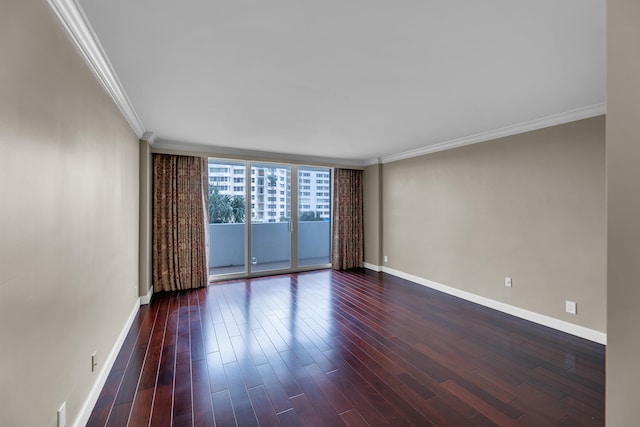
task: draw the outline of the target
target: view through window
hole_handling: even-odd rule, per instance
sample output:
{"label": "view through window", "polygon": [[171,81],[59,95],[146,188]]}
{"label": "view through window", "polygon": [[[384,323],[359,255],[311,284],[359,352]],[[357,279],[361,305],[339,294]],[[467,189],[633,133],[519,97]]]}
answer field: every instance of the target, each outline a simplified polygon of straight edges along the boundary
{"label": "view through window", "polygon": [[[209,203],[210,275],[238,275],[271,271],[284,271],[328,265],[330,261],[331,193],[331,168],[326,168],[266,163],[257,163],[209,159]],[[298,206],[297,212],[292,216],[291,206]],[[297,176],[297,181],[292,182],[292,176]]]}

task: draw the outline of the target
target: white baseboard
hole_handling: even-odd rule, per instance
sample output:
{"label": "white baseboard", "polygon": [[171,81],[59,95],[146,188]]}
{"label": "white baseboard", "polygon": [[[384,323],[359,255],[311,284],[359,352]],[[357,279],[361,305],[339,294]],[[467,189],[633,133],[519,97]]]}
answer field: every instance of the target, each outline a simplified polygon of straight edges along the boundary
{"label": "white baseboard", "polygon": [[607,341],[607,334],[561,320],[520,308],[461,290],[435,282],[397,270],[383,266],[382,271],[391,275],[405,279],[410,281],[463,299],[472,302],[545,326],[576,336],[605,345]]}
{"label": "white baseboard", "polygon": [[378,272],[382,271],[383,266],[380,266],[364,262],[364,268]]}
{"label": "white baseboard", "polygon": [[94,384],[89,394],[83,404],[78,415],[73,423],[73,427],[81,427],[86,425],[99,396],[121,348],[135,318],[138,313],[140,305],[140,298],[137,298],[129,316],[109,354],[102,364],[102,367]]}
{"label": "white baseboard", "polygon": [[153,287],[150,287],[150,288],[147,294],[140,297],[140,305],[147,305],[150,303],[153,293]]}

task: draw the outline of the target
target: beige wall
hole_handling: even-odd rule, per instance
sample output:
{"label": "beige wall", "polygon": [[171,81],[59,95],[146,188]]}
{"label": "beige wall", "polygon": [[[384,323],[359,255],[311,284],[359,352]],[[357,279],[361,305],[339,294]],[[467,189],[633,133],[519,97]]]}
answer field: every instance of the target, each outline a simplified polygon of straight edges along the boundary
{"label": "beige wall", "polygon": [[138,291],[138,141],[119,112],[78,54],[45,2],[40,0],[3,0],[0,18],[0,246],[0,426],[56,426],[56,411],[64,400],[67,404],[67,426],[72,424],[98,376],[98,372],[90,373],[90,354],[96,350],[100,369],[137,301]]}
{"label": "beige wall", "polygon": [[[387,164],[383,168],[383,254],[389,257],[387,267],[514,306],[602,332],[606,331],[605,236],[605,117],[598,117]],[[565,300],[577,301],[578,315],[565,314]],[[513,288],[504,287],[505,275],[513,278]]]}
{"label": "beige wall", "polygon": [[376,164],[365,168],[363,172],[363,200],[364,222],[364,262],[376,266],[381,266],[382,233],[381,194],[382,165]]}
{"label": "beige wall", "polygon": [[640,299],[640,77],[640,52],[638,48],[640,37],[640,3],[636,0],[607,0],[607,126],[606,143],[607,147],[608,245],[608,324],[606,414],[607,425],[612,427],[638,425],[640,370],[637,365],[640,352],[640,310],[638,306]]}

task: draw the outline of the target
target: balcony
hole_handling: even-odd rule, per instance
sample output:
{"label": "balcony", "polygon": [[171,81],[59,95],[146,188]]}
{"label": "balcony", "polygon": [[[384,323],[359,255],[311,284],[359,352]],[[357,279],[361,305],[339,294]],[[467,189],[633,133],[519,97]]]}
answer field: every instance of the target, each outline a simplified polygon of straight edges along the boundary
{"label": "balcony", "polygon": [[[288,223],[282,222],[252,224],[252,250],[250,256],[252,260],[252,272],[289,268],[290,264],[289,259],[290,255],[289,244],[290,235]],[[224,224],[210,224],[210,275],[241,273],[245,271],[245,224],[222,223]],[[330,241],[330,221],[305,221],[298,224],[298,267],[327,264],[331,263]]]}

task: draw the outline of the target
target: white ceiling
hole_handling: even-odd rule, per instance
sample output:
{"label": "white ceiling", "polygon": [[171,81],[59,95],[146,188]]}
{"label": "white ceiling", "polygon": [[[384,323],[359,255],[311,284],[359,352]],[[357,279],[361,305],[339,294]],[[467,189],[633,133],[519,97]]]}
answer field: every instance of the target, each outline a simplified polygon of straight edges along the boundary
{"label": "white ceiling", "polygon": [[316,0],[181,0],[79,0],[145,130],[152,132],[162,141],[342,159],[357,162],[393,155],[530,122],[550,116],[564,122],[585,110],[585,116],[601,113],[605,99],[605,0]]}

